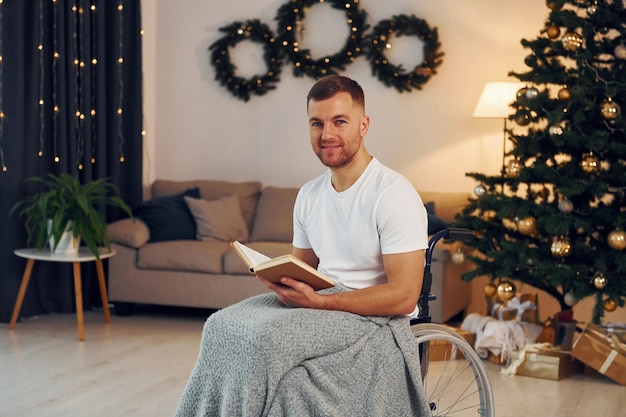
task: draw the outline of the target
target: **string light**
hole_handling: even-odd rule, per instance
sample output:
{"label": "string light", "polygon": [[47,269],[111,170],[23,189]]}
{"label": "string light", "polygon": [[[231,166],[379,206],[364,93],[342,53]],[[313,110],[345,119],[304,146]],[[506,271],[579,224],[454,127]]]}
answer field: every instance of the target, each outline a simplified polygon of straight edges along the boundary
{"label": "string light", "polygon": [[39,0],[39,42],[38,46],[39,54],[39,68],[40,72],[39,93],[39,98],[38,102],[39,106],[39,117],[40,121],[39,134],[39,145],[38,156],[43,157],[45,124],[44,89],[44,50],[43,7],[43,0]]}
{"label": "string light", "polygon": [[[75,132],[76,165],[80,171],[85,167],[85,142],[88,134],[91,141],[91,165],[96,163],[97,137],[97,129],[96,118],[98,114],[96,67],[99,63],[97,29],[98,25],[97,4],[98,0],[72,0],[70,8],[72,16],[69,22],[72,37],[68,43],[68,50],[59,49],[59,45],[64,39],[65,28],[60,26],[63,3],[56,0],[39,0],[39,38],[35,46],[38,54],[40,75],[37,102],[39,113],[39,144],[37,154],[39,158],[50,151],[46,150],[47,142],[52,140],[52,153],[54,162],[59,163],[62,159],[58,152],[59,138],[60,117],[68,113],[74,116]],[[123,0],[117,0],[116,5],[119,26],[118,41],[117,70],[119,88],[119,96],[114,115],[117,119],[117,124],[119,147],[119,162],[125,162],[124,150],[125,142],[123,129],[124,99],[123,68],[124,60],[124,7]],[[65,106],[59,100],[59,88],[65,84],[58,79],[62,55],[66,55],[74,72],[73,103],[71,99]],[[2,146],[3,121],[5,116],[2,110],[2,5],[5,0],[0,0],[0,166],[6,171]],[[49,32],[53,39],[47,38],[46,17],[50,1],[52,5],[52,30]],[[50,64],[45,61],[46,57],[52,60],[50,75],[46,74]],[[51,112],[52,121],[47,121],[46,116],[50,117]],[[45,126],[50,122],[54,126]]]}
{"label": "string light", "polygon": [[96,102],[96,97],[95,93],[96,89],[96,70],[95,68],[98,62],[97,57],[96,26],[96,9],[95,0],[93,0],[90,6],[91,14],[91,61],[92,65],[91,72],[91,102],[90,104],[91,108],[90,112],[91,140],[91,155],[90,162],[93,166],[96,160],[95,157],[96,151],[97,135],[96,122],[95,118],[96,114],[95,106]]}
{"label": "string light", "polygon": [[[53,0],[53,31],[52,29],[53,37],[53,51],[52,74],[52,93],[53,115],[53,130],[52,135],[53,151],[56,156],[57,144],[58,118],[60,114],[60,108],[57,99],[57,85],[58,79],[57,75],[58,63],[61,56],[58,46],[58,7],[57,0]],[[43,156],[43,152],[40,152],[39,157]]]}
{"label": "string light", "polygon": [[124,151],[124,147],[125,141],[122,129],[122,125],[124,89],[122,74],[124,57],[123,28],[123,8],[124,10],[123,2],[120,0],[118,7],[119,44],[118,72],[119,88],[119,101],[117,115],[118,113],[118,126],[119,148],[119,162],[121,163],[125,162]]}
{"label": "string light", "polygon": [[0,0],[0,165],[3,172],[7,172],[8,168],[5,163],[4,158],[4,153],[2,145],[3,135],[3,128],[5,115],[3,109],[3,81],[2,83],[3,75],[3,45],[2,41],[3,25],[2,26],[3,18],[3,0]]}
{"label": "string light", "polygon": [[74,12],[73,16],[74,20],[73,41],[74,54],[76,58],[74,59],[75,69],[74,102],[77,109],[75,113],[76,117],[75,123],[76,135],[76,149],[77,167],[80,171],[83,168],[82,161],[84,150],[84,145],[83,126],[84,116],[82,112],[83,104],[82,84],[84,77],[84,63],[82,59],[84,56],[84,42],[78,42],[79,33],[84,26],[82,8],[76,4],[71,8]]}

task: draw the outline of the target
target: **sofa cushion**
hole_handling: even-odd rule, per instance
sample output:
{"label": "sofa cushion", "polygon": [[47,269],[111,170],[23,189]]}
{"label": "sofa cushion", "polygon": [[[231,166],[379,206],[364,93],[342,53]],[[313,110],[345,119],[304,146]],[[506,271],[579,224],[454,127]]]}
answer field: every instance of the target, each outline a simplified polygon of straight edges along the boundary
{"label": "sofa cushion", "polygon": [[196,238],[199,240],[208,240],[215,239],[228,242],[236,240],[245,242],[248,238],[248,228],[242,216],[238,194],[233,195],[217,200],[211,201],[189,197],[184,198],[194,218],[196,226]]}
{"label": "sofa cushion", "polygon": [[468,204],[472,196],[468,193],[460,192],[443,192],[423,191],[419,191],[420,196],[424,202],[436,202],[437,215],[446,222],[450,222],[454,219],[455,215],[461,212],[464,207]]}
{"label": "sofa cushion", "polygon": [[151,189],[152,193],[152,197],[177,194],[189,188],[196,187],[200,188],[200,198],[207,200],[216,200],[234,194],[239,195],[242,214],[245,220],[249,230],[251,229],[258,196],[262,186],[260,182],[256,181],[242,182],[233,182],[214,180],[192,180],[184,181],[162,180],[155,180]]}
{"label": "sofa cushion", "polygon": [[222,274],[222,259],[224,254],[231,250],[229,243],[214,240],[210,241],[183,240],[181,241],[171,241],[148,244],[139,249],[137,257],[137,267],[143,269],[156,269],[192,272]]}
{"label": "sofa cushion", "polygon": [[157,242],[173,240],[190,239],[195,239],[196,233],[196,228],[194,219],[184,200],[184,196],[200,198],[200,194],[199,187],[188,189],[179,194],[174,195],[157,197],[147,201],[142,202],[133,207],[133,214],[142,219],[150,231],[150,242]]}
{"label": "sofa cushion", "polygon": [[447,223],[436,214],[435,206],[435,202],[429,202],[424,204],[427,212],[428,218],[428,234],[431,235],[439,231],[447,228]]}
{"label": "sofa cushion", "polygon": [[259,198],[253,227],[250,238],[250,241],[292,242],[293,234],[293,211],[296,198],[298,192],[298,188],[281,188],[268,186],[263,189]]}
{"label": "sofa cushion", "polygon": [[149,240],[150,234],[148,227],[140,218],[126,218],[113,222],[107,226],[107,237],[112,242],[119,243],[132,248],[138,248],[144,245]]}
{"label": "sofa cushion", "polygon": [[[252,242],[245,245],[271,258],[290,253],[292,248],[291,243],[281,242]],[[224,273],[229,274],[248,274],[250,273],[241,258],[232,249],[224,255]]]}

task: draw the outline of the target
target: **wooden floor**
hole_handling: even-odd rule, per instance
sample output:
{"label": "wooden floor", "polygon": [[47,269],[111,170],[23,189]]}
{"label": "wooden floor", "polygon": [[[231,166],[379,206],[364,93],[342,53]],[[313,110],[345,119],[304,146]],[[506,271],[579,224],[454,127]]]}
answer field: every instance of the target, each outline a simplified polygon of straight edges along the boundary
{"label": "wooden floor", "polygon": [[[112,324],[106,325],[101,312],[85,312],[85,342],[78,342],[75,315],[50,315],[22,320],[14,331],[10,331],[7,324],[0,324],[0,416],[20,417],[113,416],[153,417],[172,416],[179,398],[196,358],[203,324],[208,312],[204,311],[140,309],[135,315],[128,317],[112,316]],[[596,415],[606,417],[624,416],[626,408],[626,389],[597,374],[588,372],[558,382],[519,376],[507,377],[499,374],[500,366],[486,363],[493,386],[498,417],[536,416],[567,417]]]}

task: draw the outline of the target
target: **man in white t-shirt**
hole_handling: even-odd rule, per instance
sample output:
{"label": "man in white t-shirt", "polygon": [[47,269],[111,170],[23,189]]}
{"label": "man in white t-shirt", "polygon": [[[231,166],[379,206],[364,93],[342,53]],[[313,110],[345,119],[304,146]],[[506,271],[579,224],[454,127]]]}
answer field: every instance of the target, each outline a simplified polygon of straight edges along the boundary
{"label": "man in white t-shirt", "polygon": [[422,283],[427,241],[427,214],[419,196],[407,180],[369,155],[362,143],[370,123],[364,112],[363,92],[357,83],[346,77],[330,76],[317,82],[310,92],[307,102],[312,147],[328,171],[305,185],[298,194],[294,211],[293,254],[335,279],[341,288],[316,292],[308,285],[288,277],[282,277],[282,285],[265,282],[275,292],[252,297],[212,314],[205,324],[198,359],[177,408],[176,416],[288,416],[299,415],[394,416],[431,416],[431,411],[423,390],[417,344],[409,328],[407,314],[414,312]]}
{"label": "man in white t-shirt", "polygon": [[262,279],[276,294],[280,302],[286,306],[345,311],[362,315],[390,316],[415,313],[423,278],[425,250],[428,244],[426,211],[421,198],[407,179],[382,164],[365,150],[364,141],[371,119],[365,114],[363,90],[358,83],[348,77],[332,75],[319,80],[311,89],[307,97],[307,109],[311,145],[318,158],[329,170],[303,186],[298,195],[294,210],[293,254],[332,278],[340,285],[353,291],[317,293],[308,284],[283,276],[281,286]]}

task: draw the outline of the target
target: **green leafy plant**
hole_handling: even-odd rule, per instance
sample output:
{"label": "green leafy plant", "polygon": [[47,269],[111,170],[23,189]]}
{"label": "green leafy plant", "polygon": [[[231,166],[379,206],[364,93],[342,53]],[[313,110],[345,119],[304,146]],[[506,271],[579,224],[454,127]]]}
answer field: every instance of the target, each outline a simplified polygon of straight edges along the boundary
{"label": "green leafy plant", "polygon": [[16,212],[27,220],[25,224],[28,234],[28,243],[33,244],[39,250],[43,249],[50,238],[54,240],[54,252],[62,235],[66,230],[71,231],[73,238],[80,238],[95,256],[99,257],[98,247],[104,246],[110,249],[110,243],[107,237],[107,223],[103,214],[97,209],[97,205],[109,205],[119,207],[132,217],[132,212],[130,208],[119,196],[119,188],[107,178],[93,180],[81,185],[77,177],[64,173],[60,175],[48,174],[47,179],[33,177],[27,178],[26,182],[43,183],[47,189],[18,201],[11,210],[10,215]]}

